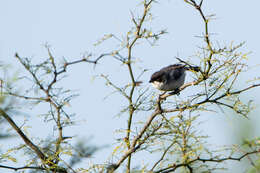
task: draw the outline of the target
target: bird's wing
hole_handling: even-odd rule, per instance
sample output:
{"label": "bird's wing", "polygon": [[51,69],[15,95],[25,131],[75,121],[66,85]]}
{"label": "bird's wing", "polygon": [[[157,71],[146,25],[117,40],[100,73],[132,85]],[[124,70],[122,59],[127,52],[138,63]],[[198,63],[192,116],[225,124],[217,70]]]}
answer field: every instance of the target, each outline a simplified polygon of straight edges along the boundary
{"label": "bird's wing", "polygon": [[170,78],[176,80],[177,80],[182,76],[183,72],[184,69],[182,68],[186,65],[178,64],[172,64],[174,65],[170,65],[162,69],[164,71],[168,71],[166,78],[168,79]]}
{"label": "bird's wing", "polygon": [[176,68],[171,72],[173,73],[171,73],[174,79],[174,80],[178,80],[183,74],[184,73],[184,69],[182,68]]}
{"label": "bird's wing", "polygon": [[157,81],[159,82],[163,82],[163,80],[168,80],[168,79],[173,77],[176,80],[181,76],[183,72],[183,67],[186,65],[178,64],[174,64],[163,68],[160,70],[152,74],[151,78],[149,82]]}

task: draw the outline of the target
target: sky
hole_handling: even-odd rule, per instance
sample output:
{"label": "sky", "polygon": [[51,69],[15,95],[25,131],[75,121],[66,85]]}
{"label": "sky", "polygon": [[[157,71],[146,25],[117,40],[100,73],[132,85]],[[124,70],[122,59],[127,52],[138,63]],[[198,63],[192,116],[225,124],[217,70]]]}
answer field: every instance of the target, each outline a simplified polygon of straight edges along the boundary
{"label": "sky", "polygon": [[[131,26],[131,11],[136,12],[140,9],[140,1],[134,0],[98,0],[94,1],[80,0],[73,1],[69,0],[1,0],[0,5],[0,61],[12,64],[12,68],[21,71],[21,67],[16,61],[14,57],[16,51],[20,56],[40,59],[47,56],[47,52],[43,45],[50,45],[54,56],[60,58],[64,57],[70,60],[77,60],[87,53],[92,53],[94,57],[109,52],[117,46],[117,41],[110,40],[99,46],[93,45],[106,34],[114,34],[120,37],[126,33]],[[128,75],[123,71],[124,67],[106,57],[96,68],[88,64],[75,65],[68,70],[69,77],[64,81],[63,85],[70,89],[75,90],[81,95],[71,103],[71,110],[77,113],[77,119],[81,122],[65,132],[72,135],[77,134],[78,140],[93,136],[91,143],[101,146],[106,145],[112,146],[104,149],[91,158],[90,162],[102,162],[107,160],[111,153],[111,148],[115,142],[116,135],[115,130],[126,126],[125,117],[116,116],[124,101],[118,94],[105,98],[113,91],[104,85],[105,81],[99,78],[93,80],[93,76],[101,74],[110,74],[115,82],[120,82],[128,79]],[[181,0],[166,0],[154,5],[152,10],[154,17],[151,25],[154,31],[167,28],[168,35],[162,36],[156,46],[151,47],[147,42],[134,48],[134,56],[140,60],[139,65],[149,70],[143,77],[145,87],[149,87],[148,81],[151,74],[162,67],[176,62],[175,55],[190,60],[203,41],[196,36],[203,34],[203,23],[198,13]],[[204,0],[203,8],[206,14],[216,14],[215,19],[210,22],[209,26],[210,32],[214,33],[213,40],[217,40],[222,44],[246,42],[243,50],[250,53],[248,64],[254,66],[260,63],[259,32],[260,28],[259,19],[260,13],[259,9],[260,1],[256,0],[247,1],[237,0]],[[212,143],[223,144],[231,144],[230,136],[240,135],[236,125],[240,118],[234,117],[232,113],[227,111],[224,115],[212,116],[205,116],[207,121],[201,128],[209,133]],[[31,126],[31,136],[46,136],[44,126],[38,117],[27,123]],[[260,100],[256,95],[260,90],[255,89],[242,96],[245,100],[255,98],[256,105],[260,106]],[[255,67],[247,74],[243,75],[242,82],[259,75],[259,68]],[[251,121],[256,122],[256,113],[258,109],[253,111]],[[252,136],[256,135],[260,130],[256,128]],[[36,114],[41,112],[41,110],[35,110]]]}

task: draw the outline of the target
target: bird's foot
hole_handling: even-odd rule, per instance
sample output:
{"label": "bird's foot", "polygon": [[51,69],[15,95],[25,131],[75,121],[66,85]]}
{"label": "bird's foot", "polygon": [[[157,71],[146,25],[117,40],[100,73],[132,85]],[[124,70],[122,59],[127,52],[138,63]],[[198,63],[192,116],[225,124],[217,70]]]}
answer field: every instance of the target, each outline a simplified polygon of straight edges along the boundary
{"label": "bird's foot", "polygon": [[175,91],[168,93],[171,95],[178,95],[179,97],[180,94],[180,90],[178,89],[173,90]]}

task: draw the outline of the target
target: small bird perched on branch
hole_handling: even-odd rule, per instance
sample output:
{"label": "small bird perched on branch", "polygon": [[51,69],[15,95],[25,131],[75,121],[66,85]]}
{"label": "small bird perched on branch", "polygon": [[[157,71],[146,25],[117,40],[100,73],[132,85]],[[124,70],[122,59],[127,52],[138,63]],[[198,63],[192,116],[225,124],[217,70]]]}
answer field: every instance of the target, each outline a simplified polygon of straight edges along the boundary
{"label": "small bird perched on branch", "polygon": [[195,71],[200,71],[200,68],[196,66],[192,66],[187,63],[183,64],[175,64],[167,66],[152,74],[151,78],[149,82],[156,88],[163,91],[173,91],[172,94],[177,94],[179,93],[179,89],[184,83],[186,74],[186,70]]}

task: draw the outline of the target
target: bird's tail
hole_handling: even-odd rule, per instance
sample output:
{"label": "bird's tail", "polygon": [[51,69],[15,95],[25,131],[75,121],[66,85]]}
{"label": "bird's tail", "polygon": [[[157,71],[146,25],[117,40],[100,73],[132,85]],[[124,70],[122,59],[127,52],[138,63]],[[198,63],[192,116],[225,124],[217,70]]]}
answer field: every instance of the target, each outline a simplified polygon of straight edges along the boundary
{"label": "bird's tail", "polygon": [[193,66],[189,65],[184,67],[186,71],[187,70],[198,72],[200,71],[200,67],[198,66]]}
{"label": "bird's tail", "polygon": [[180,61],[182,63],[184,63],[184,69],[187,70],[198,72],[201,71],[199,66],[193,66],[188,63],[185,61],[184,61],[181,59],[177,57],[175,58]]}

